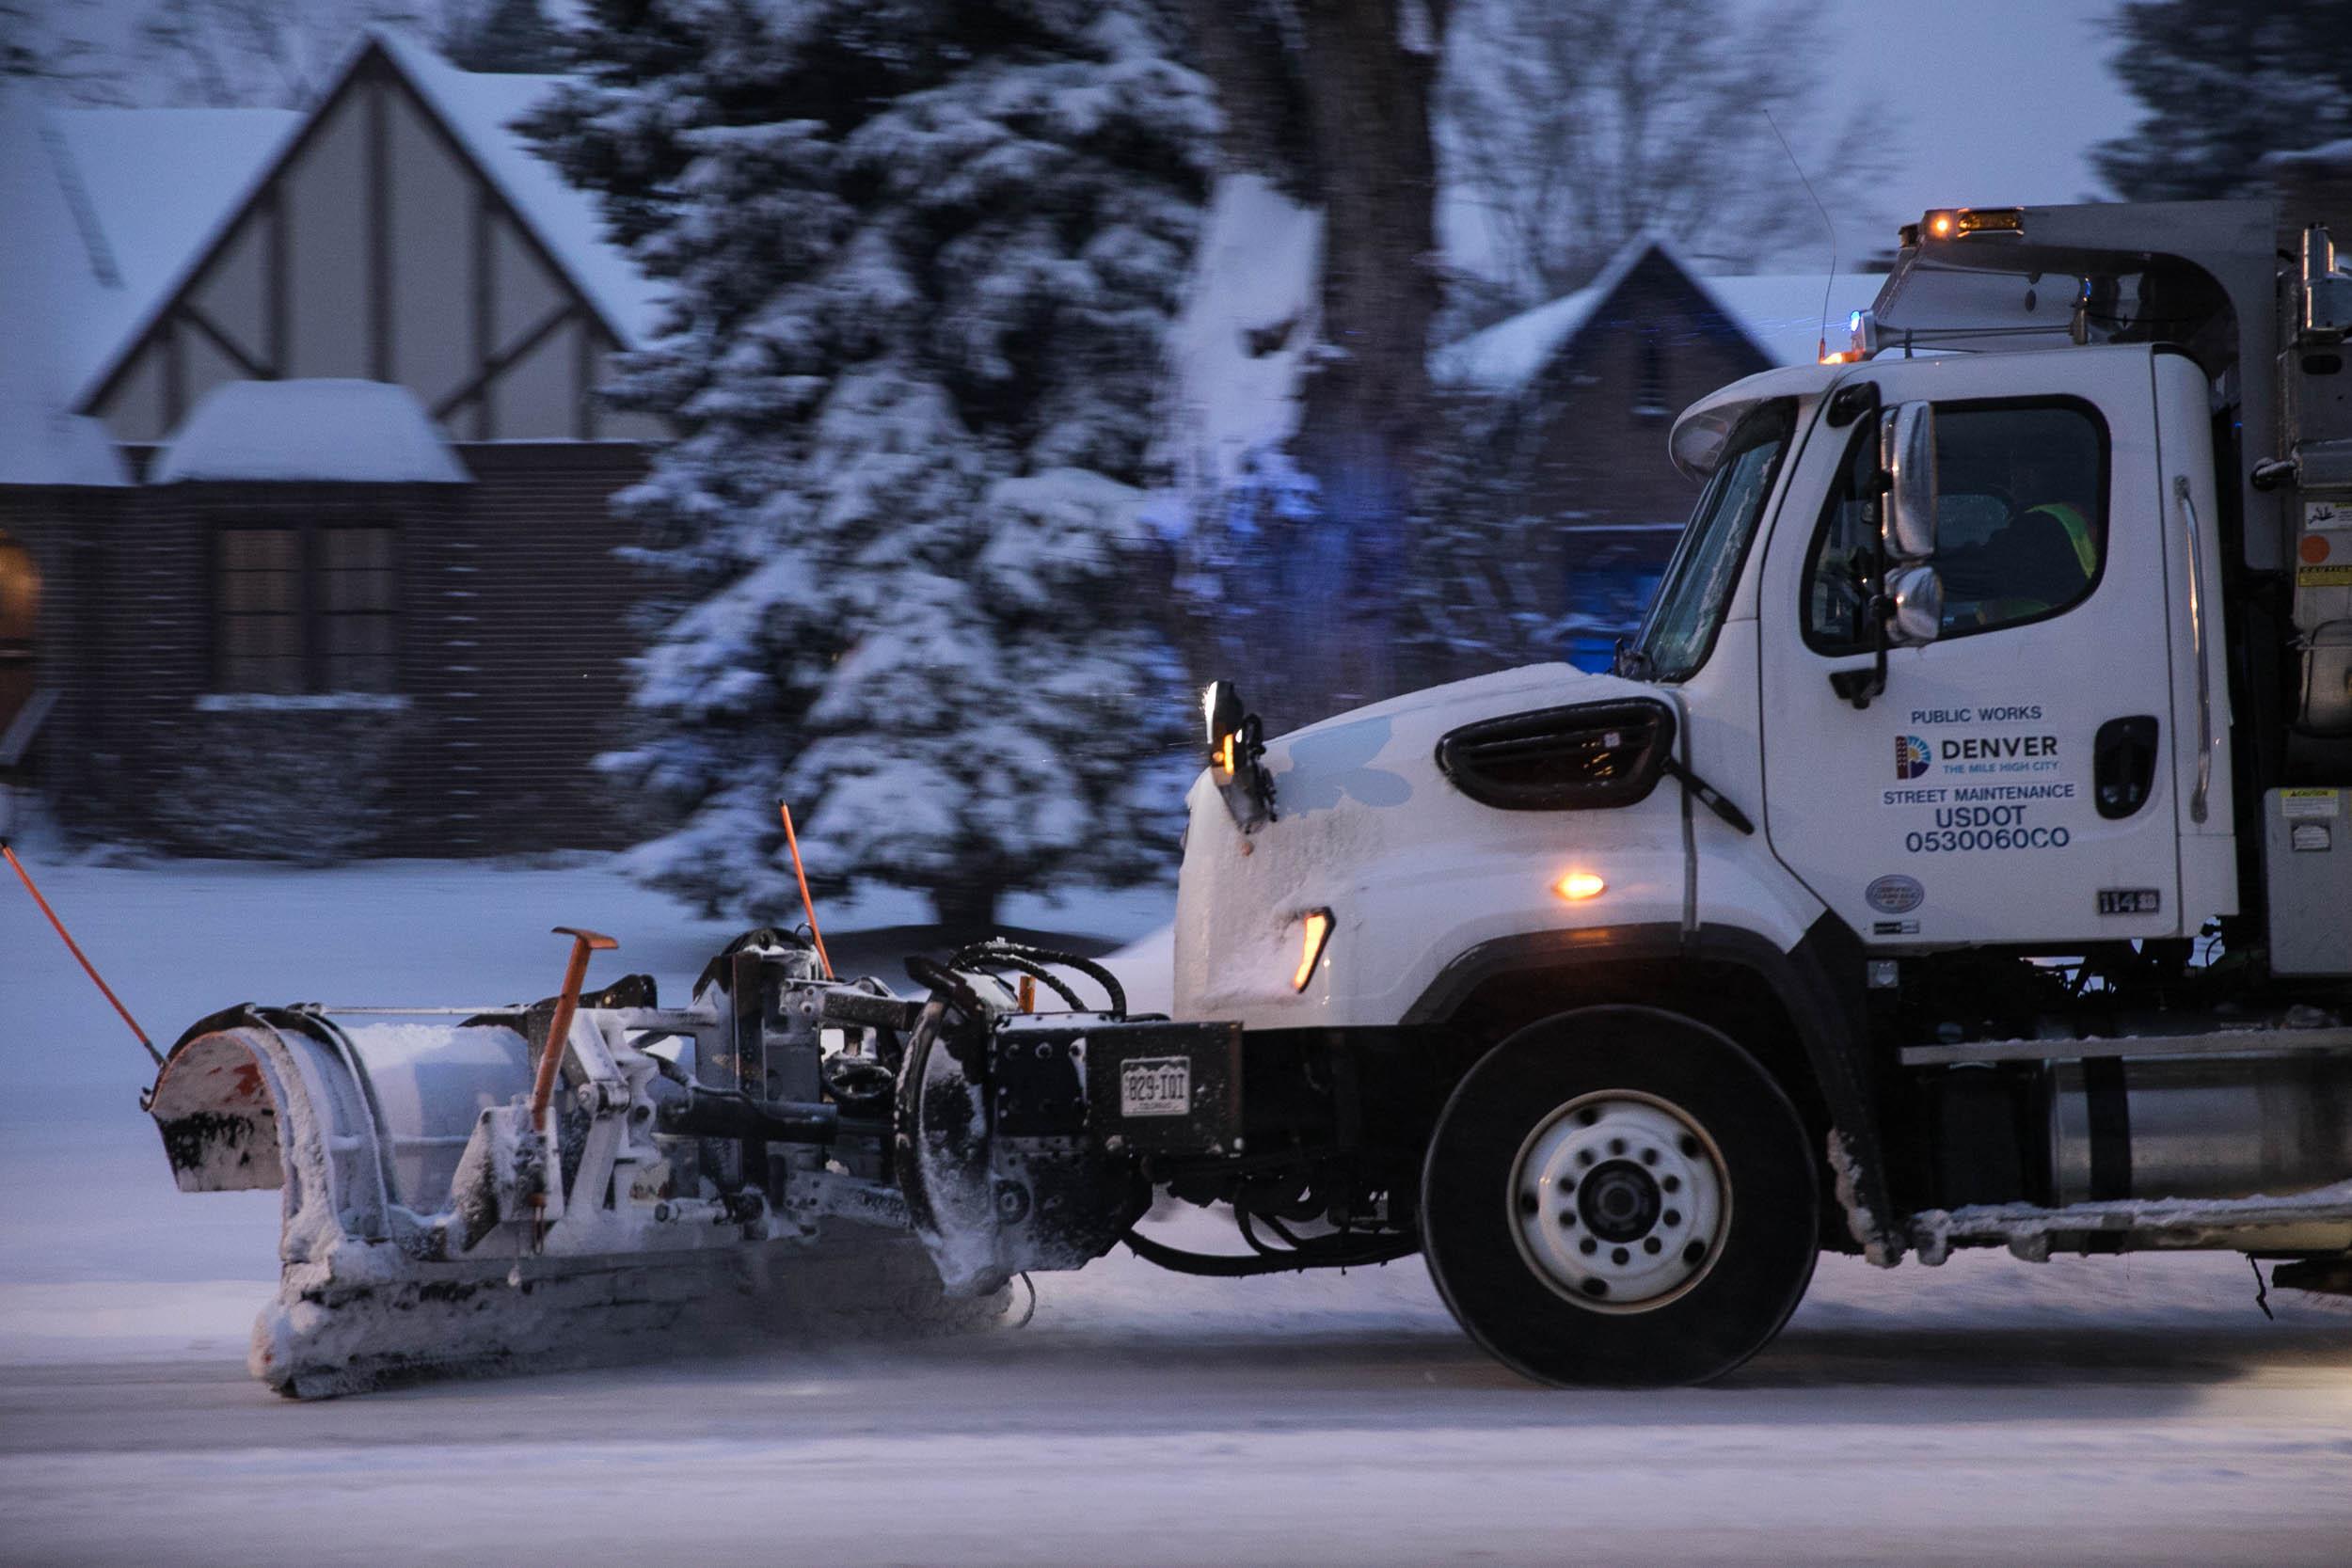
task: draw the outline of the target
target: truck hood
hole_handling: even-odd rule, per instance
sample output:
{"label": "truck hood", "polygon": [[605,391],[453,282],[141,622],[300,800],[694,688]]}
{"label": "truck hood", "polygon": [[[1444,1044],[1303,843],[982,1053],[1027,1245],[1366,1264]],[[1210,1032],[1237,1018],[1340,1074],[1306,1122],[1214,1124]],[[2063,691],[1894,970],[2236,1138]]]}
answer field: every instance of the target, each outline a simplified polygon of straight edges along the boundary
{"label": "truck hood", "polygon": [[[1446,959],[1486,940],[1595,920],[1678,920],[1686,883],[1677,794],[1668,789],[1620,809],[1549,812],[1496,810],[1456,790],[1437,762],[1438,739],[1466,723],[1529,711],[1638,695],[1672,701],[1654,687],[1555,663],[1529,666],[1432,688],[1347,712],[1268,740],[1263,761],[1274,783],[1274,818],[1246,833],[1232,819],[1212,777],[1204,771],[1193,788],[1175,934],[1176,1016],[1239,1020],[1252,1028],[1395,1023]],[[1570,910],[1552,890],[1553,879],[1569,869],[1594,870],[1610,880],[1605,910]],[[1309,982],[1297,984],[1303,918],[1317,911],[1329,919],[1329,951]]]}
{"label": "truck hood", "polygon": [[1278,816],[1286,815],[1285,797],[1301,809],[1331,794],[1334,781],[1373,762],[1393,763],[1408,757],[1431,768],[1438,738],[1468,722],[1528,710],[1629,696],[1661,697],[1657,688],[1613,675],[1594,673],[1557,662],[1518,667],[1419,690],[1345,712],[1269,739],[1263,763],[1276,779]]}

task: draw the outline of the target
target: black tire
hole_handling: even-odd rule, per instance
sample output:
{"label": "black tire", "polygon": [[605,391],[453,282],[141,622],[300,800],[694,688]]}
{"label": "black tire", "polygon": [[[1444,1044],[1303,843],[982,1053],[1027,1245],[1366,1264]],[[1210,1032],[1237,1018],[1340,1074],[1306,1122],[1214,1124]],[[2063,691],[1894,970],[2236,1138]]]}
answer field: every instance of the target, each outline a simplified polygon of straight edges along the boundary
{"label": "black tire", "polygon": [[[1494,1048],[1461,1081],[1442,1112],[1424,1162],[1422,1196],[1422,1245],[1435,1284],[1460,1325],[1491,1354],[1533,1380],[1557,1385],[1661,1386],[1710,1381],[1739,1367],[1778,1334],[1806,1290],[1817,1259],[1820,1189],[1811,1139],[1788,1096],[1757,1062],[1724,1034],[1681,1015],[1640,1006],[1601,1006],[1561,1015],[1523,1028]],[[1718,1214],[1678,1233],[1662,1227],[1659,1214],[1687,1223],[1625,1159],[1591,1164],[1580,1196],[1573,1175],[1613,1118],[1636,1131],[1633,1156],[1658,1154],[1656,1127],[1687,1126],[1666,1157],[1687,1157],[1691,1191],[1717,1182]],[[1633,1268],[1651,1272],[1626,1286],[1633,1299],[1606,1300],[1609,1280],[1574,1275],[1627,1252],[1606,1241],[1591,1265],[1577,1260],[1597,1222],[1615,1238],[1646,1216],[1651,1228],[1635,1240]],[[1534,1259],[1557,1224],[1562,1241],[1549,1272]],[[1653,1234],[1667,1244],[1661,1260],[1645,1265],[1639,1256]],[[1535,1178],[1556,1168],[1556,1186]],[[1661,1270],[1685,1269],[1658,1285]]]}

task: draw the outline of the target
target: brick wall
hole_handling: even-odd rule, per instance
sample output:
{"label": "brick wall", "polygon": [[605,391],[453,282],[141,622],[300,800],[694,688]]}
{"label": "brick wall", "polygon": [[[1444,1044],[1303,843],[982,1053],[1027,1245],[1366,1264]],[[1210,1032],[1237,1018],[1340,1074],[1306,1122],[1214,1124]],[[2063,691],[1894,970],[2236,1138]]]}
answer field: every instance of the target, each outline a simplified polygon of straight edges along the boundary
{"label": "brick wall", "polygon": [[453,533],[418,604],[427,639],[418,651],[421,685],[436,692],[431,792],[438,798],[437,840],[415,852],[477,854],[552,847],[616,846],[644,835],[643,818],[589,763],[628,737],[626,660],[637,644],[628,621],[644,588],[642,575],[613,555],[635,535],[610,514],[609,496],[644,476],[644,449],[621,444],[490,444],[456,449],[474,478],[461,529]]}
{"label": "brick wall", "polygon": [[[629,535],[610,515],[608,497],[644,473],[643,450],[623,444],[550,443],[459,446],[474,483],[466,485],[183,484],[135,488],[44,528],[44,673],[56,673],[66,694],[43,740],[43,780],[68,826],[91,836],[153,842],[194,852],[252,852],[274,821],[285,824],[278,852],[355,831],[337,811],[367,817],[366,853],[465,856],[623,845],[646,826],[589,764],[625,736],[628,618],[642,581],[613,552]],[[295,521],[392,522],[398,529],[400,705],[308,711],[221,710],[213,691],[213,535],[222,525]]]}

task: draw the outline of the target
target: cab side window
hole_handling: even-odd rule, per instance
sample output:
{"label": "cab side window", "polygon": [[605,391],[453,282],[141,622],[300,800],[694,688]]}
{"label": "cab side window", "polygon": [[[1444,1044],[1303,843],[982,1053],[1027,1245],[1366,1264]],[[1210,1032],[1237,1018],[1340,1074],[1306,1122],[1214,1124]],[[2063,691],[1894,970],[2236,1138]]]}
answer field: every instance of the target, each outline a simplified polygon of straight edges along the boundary
{"label": "cab side window", "polygon": [[[2072,398],[1937,404],[1937,570],[1944,585],[1943,640],[2037,622],[2063,612],[2087,598],[2101,575],[2106,538],[2107,452],[2105,427],[2090,405]],[[1807,645],[1830,655],[1857,651],[1870,645],[1865,609],[1878,551],[1875,433],[1865,427],[1854,436],[1840,484],[1831,499],[1810,553],[1804,582],[1804,625]]]}

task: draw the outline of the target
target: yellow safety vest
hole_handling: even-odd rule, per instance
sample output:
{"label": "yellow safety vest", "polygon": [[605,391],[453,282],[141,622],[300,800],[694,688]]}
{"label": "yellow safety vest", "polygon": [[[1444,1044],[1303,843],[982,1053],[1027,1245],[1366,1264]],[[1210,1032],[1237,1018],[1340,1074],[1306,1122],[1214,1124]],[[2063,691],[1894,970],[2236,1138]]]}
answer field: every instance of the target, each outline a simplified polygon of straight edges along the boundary
{"label": "yellow safety vest", "polygon": [[2054,518],[2065,529],[2087,582],[2096,577],[2098,565],[2098,546],[2090,525],[2078,510],[2065,503],[2051,502],[2029,509],[2026,515],[2044,514]]}

